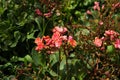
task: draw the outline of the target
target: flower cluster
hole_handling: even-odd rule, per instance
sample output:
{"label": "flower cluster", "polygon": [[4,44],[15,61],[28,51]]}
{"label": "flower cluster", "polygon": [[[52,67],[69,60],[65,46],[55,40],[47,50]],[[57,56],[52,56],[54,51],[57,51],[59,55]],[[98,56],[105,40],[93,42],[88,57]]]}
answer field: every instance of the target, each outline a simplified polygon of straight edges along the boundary
{"label": "flower cluster", "polygon": [[120,2],[119,2],[115,4],[112,4],[112,6],[114,9],[119,8],[120,8]]}
{"label": "flower cluster", "polygon": [[102,38],[96,37],[95,38],[94,42],[92,43],[96,44],[94,45],[103,49],[105,45],[106,43],[107,45],[107,41],[108,41],[110,45],[110,41],[114,46],[115,48],[120,49],[120,38],[119,40],[120,34],[119,33],[114,31],[115,30],[107,30],[106,32],[105,30],[104,36]]}
{"label": "flower cluster", "polygon": [[47,18],[51,17],[52,16],[52,12],[44,13],[44,14],[39,10],[41,9],[36,9],[35,12],[38,16],[43,16]]}
{"label": "flower cluster", "polygon": [[[105,7],[104,3],[101,7],[100,4],[100,3],[96,1],[94,2],[93,11],[92,11],[90,10],[88,10],[87,9],[86,14],[91,15],[93,15],[93,12],[94,11],[97,11],[98,13],[99,14],[102,9],[103,11]],[[102,20],[101,20],[97,23],[101,26],[104,24]]]}
{"label": "flower cluster", "polygon": [[35,44],[37,45],[35,49],[35,50],[40,51],[43,49],[45,49],[49,52],[47,53],[52,53],[56,50],[60,48],[62,45],[67,44],[72,45],[70,46],[75,47],[77,44],[75,40],[74,40],[72,36],[68,36],[64,34],[67,32],[67,28],[59,27],[57,26],[52,30],[53,34],[51,38],[49,37],[51,36],[44,36],[41,38],[39,37],[35,39]]}
{"label": "flower cluster", "polygon": [[94,8],[93,6],[94,10],[96,10],[100,11],[100,9],[99,2],[95,1],[94,4]]}

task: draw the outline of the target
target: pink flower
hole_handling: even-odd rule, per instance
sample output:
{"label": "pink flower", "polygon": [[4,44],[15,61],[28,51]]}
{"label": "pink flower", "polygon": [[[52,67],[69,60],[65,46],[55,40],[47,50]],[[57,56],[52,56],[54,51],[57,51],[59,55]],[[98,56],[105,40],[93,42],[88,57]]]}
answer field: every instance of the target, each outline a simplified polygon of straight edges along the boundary
{"label": "pink flower", "polygon": [[102,37],[101,40],[104,41],[107,39],[104,37]]}
{"label": "pink flower", "polygon": [[105,31],[105,35],[111,36],[109,35],[119,36],[119,33],[114,31],[115,30],[107,30],[109,31]]}
{"label": "pink flower", "polygon": [[62,39],[60,38],[56,40],[55,43],[55,47],[60,48],[60,47],[62,44]]}
{"label": "pink flower", "polygon": [[42,16],[42,12],[38,9],[36,9],[35,12],[37,15]]}
{"label": "pink flower", "polygon": [[59,32],[55,32],[54,34],[53,32],[52,39],[53,40],[55,41],[60,38],[60,36],[61,36]]}
{"label": "pink flower", "polygon": [[103,51],[104,49],[105,51],[105,47],[103,46],[99,49]]}
{"label": "pink flower", "polygon": [[103,25],[103,22],[101,21],[99,21],[99,25]]}
{"label": "pink flower", "polygon": [[39,37],[35,39],[35,42],[37,46],[35,49],[35,50],[39,51],[43,49],[45,49],[48,54],[54,53],[57,49],[58,50],[63,44],[64,46],[63,41],[64,43],[68,43],[73,47],[75,47],[77,44],[78,43],[74,40],[72,36],[67,37],[67,35],[62,34],[65,33],[67,30],[67,28],[59,27],[55,27],[53,30],[53,34],[51,38],[49,37],[51,36],[43,36],[42,39]]}
{"label": "pink flower", "polygon": [[53,33],[52,37],[52,41],[55,45],[55,47],[60,48],[60,47],[62,44],[62,39],[60,38],[61,36],[59,32],[54,32],[56,33]]}
{"label": "pink flower", "polygon": [[102,9],[106,8],[105,7],[105,5],[102,5]]}
{"label": "pink flower", "polygon": [[94,10],[96,10],[100,11],[99,2],[96,2],[95,0],[94,4],[94,8],[93,6]]}
{"label": "pink flower", "polygon": [[67,36],[65,35],[66,36],[61,36],[61,38],[63,41],[67,41]]}
{"label": "pink flower", "polygon": [[91,11],[89,10],[88,9],[86,13],[90,15],[92,15]]}
{"label": "pink flower", "polygon": [[45,42],[46,45],[50,45],[52,41],[50,37],[51,36],[44,36],[43,38]]}
{"label": "pink flower", "polygon": [[95,37],[95,39],[93,43],[98,47],[101,47],[102,45],[102,40],[97,37]]}
{"label": "pink flower", "polygon": [[108,36],[110,37],[110,40],[113,40],[119,36],[119,33],[116,32],[112,30],[108,30],[104,32],[106,33],[103,35]]}
{"label": "pink flower", "polygon": [[120,39],[116,39],[115,43],[114,44],[115,48],[116,48],[120,49]]}
{"label": "pink flower", "polygon": [[114,8],[119,8],[120,6],[120,2],[119,2],[115,4],[112,4],[113,8],[116,9]]}
{"label": "pink flower", "polygon": [[35,39],[35,43],[38,44],[42,42],[42,38],[41,40],[40,37],[38,37]]}
{"label": "pink flower", "polygon": [[56,32],[63,33],[63,35],[66,31],[67,33],[67,28],[59,27],[57,26],[51,31]]}
{"label": "pink flower", "polygon": [[99,2],[95,1],[94,4],[98,6],[99,4]]}
{"label": "pink flower", "polygon": [[52,13],[50,12],[46,13],[44,13],[44,15],[47,19],[48,18],[52,16]]}
{"label": "pink flower", "polygon": [[77,42],[74,40],[72,36],[69,36],[68,39],[68,43],[73,47],[77,46]]}
{"label": "pink flower", "polygon": [[106,31],[105,32],[105,36],[108,36],[116,34],[116,32],[112,30],[108,30]]}
{"label": "pink flower", "polygon": [[35,49],[35,50],[39,51],[43,49],[44,47],[44,43],[42,42],[42,38],[41,40],[39,37],[35,39],[35,42],[37,46]]}

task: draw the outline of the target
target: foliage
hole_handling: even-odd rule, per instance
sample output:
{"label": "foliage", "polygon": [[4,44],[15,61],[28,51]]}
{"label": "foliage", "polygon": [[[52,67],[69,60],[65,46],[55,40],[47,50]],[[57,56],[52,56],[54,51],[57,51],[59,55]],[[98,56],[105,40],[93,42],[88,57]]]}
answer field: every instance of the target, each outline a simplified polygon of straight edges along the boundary
{"label": "foliage", "polygon": [[118,80],[120,77],[120,51],[119,53],[120,47],[120,25],[119,27],[120,21],[120,4],[119,0],[16,0],[0,0],[0,79],[5,80],[112,80],[110,79]]}

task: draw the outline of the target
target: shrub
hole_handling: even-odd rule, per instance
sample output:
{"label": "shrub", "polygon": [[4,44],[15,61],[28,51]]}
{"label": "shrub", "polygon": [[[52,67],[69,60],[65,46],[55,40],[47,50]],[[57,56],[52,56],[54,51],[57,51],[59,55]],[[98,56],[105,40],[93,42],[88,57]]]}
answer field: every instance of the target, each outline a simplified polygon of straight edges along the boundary
{"label": "shrub", "polygon": [[119,18],[120,20],[119,12],[120,4],[119,0],[89,0],[85,1],[81,0],[69,0],[71,1],[65,0],[35,0],[33,1],[29,0],[27,1],[23,0],[19,1],[11,0],[6,1],[4,0],[0,0],[0,55],[1,53],[0,60],[0,78],[4,80],[8,79],[9,80],[13,79],[24,80],[28,79],[31,80],[60,80],[104,80],[119,79],[120,71],[119,66],[120,68],[120,51],[119,53],[120,45],[120,38],[119,23],[120,25]]}

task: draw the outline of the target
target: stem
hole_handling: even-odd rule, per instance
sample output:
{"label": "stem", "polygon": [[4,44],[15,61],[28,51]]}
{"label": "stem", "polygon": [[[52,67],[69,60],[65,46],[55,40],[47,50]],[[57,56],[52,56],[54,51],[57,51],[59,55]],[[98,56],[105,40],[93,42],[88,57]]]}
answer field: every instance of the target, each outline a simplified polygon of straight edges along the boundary
{"label": "stem", "polygon": [[44,24],[45,23],[45,19],[43,17],[43,27],[42,36],[44,35],[46,28],[48,24],[53,18],[49,20],[48,20],[46,24]]}
{"label": "stem", "polygon": [[45,21],[44,22],[43,24],[44,24],[43,27],[42,37],[44,34],[48,23],[51,21],[49,20],[46,24],[45,26],[45,23],[44,25]]}
{"label": "stem", "polygon": [[66,80],[67,80],[68,74],[68,58],[66,54],[66,75],[67,73]]}
{"label": "stem", "polygon": [[44,23],[45,23],[44,17],[43,19],[43,27],[42,25],[43,29],[42,32],[42,36],[44,36],[45,31],[46,27]]}
{"label": "stem", "polygon": [[67,79],[68,77],[69,68],[68,63],[68,54],[65,48],[64,47],[64,51],[66,58],[66,79],[64,80],[69,80]]}
{"label": "stem", "polygon": [[59,75],[61,75],[60,67],[61,57],[61,53],[59,49],[59,57],[58,68],[58,80],[59,80]]}

